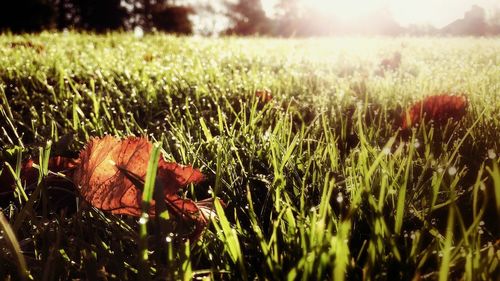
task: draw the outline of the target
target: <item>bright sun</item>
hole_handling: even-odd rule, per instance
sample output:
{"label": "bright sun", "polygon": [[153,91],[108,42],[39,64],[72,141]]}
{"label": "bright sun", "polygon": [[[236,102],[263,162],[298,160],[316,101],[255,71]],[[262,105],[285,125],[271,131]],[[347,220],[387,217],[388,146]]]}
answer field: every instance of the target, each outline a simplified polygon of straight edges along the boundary
{"label": "bright sun", "polygon": [[334,15],[336,18],[347,21],[355,20],[367,14],[383,7],[383,0],[348,0],[342,1],[320,0],[311,0],[309,1],[304,1],[306,6],[314,9],[322,13],[329,15]]}

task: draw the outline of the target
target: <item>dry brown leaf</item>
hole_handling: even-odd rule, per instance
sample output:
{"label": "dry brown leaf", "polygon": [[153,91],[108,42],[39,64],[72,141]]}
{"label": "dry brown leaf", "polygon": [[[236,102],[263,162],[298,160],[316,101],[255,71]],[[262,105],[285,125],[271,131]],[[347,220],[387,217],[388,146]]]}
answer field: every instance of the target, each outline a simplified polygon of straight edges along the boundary
{"label": "dry brown leaf", "polygon": [[270,102],[273,98],[273,97],[270,90],[268,89],[258,89],[257,91],[256,89],[255,95],[257,98],[259,103],[261,104],[265,104]]}
{"label": "dry brown leaf", "polygon": [[456,121],[459,121],[465,114],[468,103],[466,97],[447,94],[441,94],[427,97],[423,100],[416,103],[403,113],[402,120],[402,129],[406,130],[419,123],[422,119],[425,121],[432,121],[439,125],[443,125],[451,118]]}
{"label": "dry brown leaf", "polygon": [[[83,198],[94,207],[116,214],[122,214],[136,216],[141,216],[142,190],[149,160],[152,149],[152,145],[147,139],[131,137],[122,140],[109,136],[99,139],[91,139],[80,155],[81,164],[75,169],[73,180]],[[161,188],[168,211],[183,221],[191,221],[196,224],[195,235],[196,237],[207,223],[196,203],[191,200],[180,198],[176,193],[190,183],[199,183],[205,178],[200,171],[189,166],[182,166],[176,163],[169,163],[160,158],[157,172],[155,188]],[[154,199],[150,203],[149,215],[154,216],[156,203]]]}
{"label": "dry brown leaf", "polygon": [[[56,184],[62,186],[75,185],[81,196],[85,201],[96,208],[116,214],[138,216],[142,215],[142,192],[148,164],[152,149],[152,145],[147,139],[131,137],[122,140],[109,136],[91,139],[81,152],[78,159],[67,158],[58,156],[50,158],[48,167],[51,172],[60,172],[73,181],[72,183],[51,174],[45,180],[47,184]],[[193,200],[180,198],[177,192],[192,183],[196,184],[204,180],[204,176],[200,171],[189,166],[183,166],[176,163],[169,163],[160,158],[158,165],[155,187],[161,189],[163,200],[161,205],[180,222],[194,224],[194,231],[189,235],[195,238],[199,236],[207,224],[207,220],[202,211],[209,213],[213,210],[207,204],[208,200],[202,200],[198,206]],[[21,180],[26,186],[37,182],[38,176],[38,169],[33,166],[37,163],[30,159],[22,162],[21,173]],[[0,188],[10,192],[14,189],[15,181],[10,173],[5,168],[0,177]],[[153,199],[150,203],[149,216],[155,216],[156,210],[156,203]]]}

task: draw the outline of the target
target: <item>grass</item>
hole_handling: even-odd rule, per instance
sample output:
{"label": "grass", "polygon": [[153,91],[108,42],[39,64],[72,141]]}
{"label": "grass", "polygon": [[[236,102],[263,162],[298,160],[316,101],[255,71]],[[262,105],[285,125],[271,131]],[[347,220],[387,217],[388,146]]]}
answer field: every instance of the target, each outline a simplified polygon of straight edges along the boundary
{"label": "grass", "polygon": [[[218,195],[228,206],[215,205],[217,216],[198,241],[186,241],[172,232],[164,237],[157,230],[170,221],[148,220],[113,215],[82,206],[75,191],[44,184],[42,176],[36,186],[24,186],[20,180],[14,193],[1,192],[0,275],[7,279],[45,280],[64,279],[117,280],[140,279],[172,279],[367,280],[493,280],[500,275],[499,183],[500,125],[500,40],[464,38],[357,38],[292,40],[227,38],[219,39],[173,37],[157,35],[138,38],[128,35],[45,34],[20,36],[0,35],[1,159],[8,162],[1,171],[19,176],[21,158],[40,158],[42,175],[49,174],[46,165],[49,155],[75,156],[90,137],[110,134],[118,136],[145,135],[160,145],[168,160],[199,167],[208,178],[202,185],[189,187],[185,194],[196,200]],[[470,102],[466,117],[458,123],[449,122],[444,128],[426,124],[415,129],[406,142],[397,134],[403,109],[425,96],[442,92],[464,93]],[[402,63],[389,71],[380,68],[380,61],[399,51]],[[254,96],[256,89],[270,88],[274,100],[265,104]],[[154,172],[146,180],[153,189]]]}

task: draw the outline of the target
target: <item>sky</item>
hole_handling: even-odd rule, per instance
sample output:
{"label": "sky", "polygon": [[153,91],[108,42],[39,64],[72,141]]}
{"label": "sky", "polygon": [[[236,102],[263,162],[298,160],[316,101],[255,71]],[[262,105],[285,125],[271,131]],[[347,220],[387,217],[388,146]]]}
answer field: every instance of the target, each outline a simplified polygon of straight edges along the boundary
{"label": "sky", "polygon": [[[354,21],[366,14],[387,7],[397,22],[403,26],[407,26],[410,24],[431,24],[439,28],[443,27],[457,19],[462,18],[465,12],[469,10],[472,5],[479,5],[487,10],[500,9],[500,0],[301,0],[303,5],[309,7],[326,14],[330,14],[335,17],[345,21]],[[279,0],[262,0],[263,7],[268,15],[272,15],[274,11],[273,8]]]}

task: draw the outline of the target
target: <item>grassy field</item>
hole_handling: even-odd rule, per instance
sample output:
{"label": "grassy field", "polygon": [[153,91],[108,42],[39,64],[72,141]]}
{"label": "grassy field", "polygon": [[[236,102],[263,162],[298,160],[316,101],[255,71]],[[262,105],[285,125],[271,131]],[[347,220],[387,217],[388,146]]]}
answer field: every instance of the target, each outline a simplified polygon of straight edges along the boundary
{"label": "grassy field", "polygon": [[[158,225],[169,221],[149,221],[147,259],[141,254],[138,218],[111,215],[94,208],[77,208],[76,191],[53,186],[17,188],[14,194],[1,185],[0,275],[6,280],[69,280],[188,279],[266,280],[494,280],[500,276],[500,173],[498,169],[500,150],[500,39],[460,38],[358,38],[293,40],[180,38],[156,35],[137,38],[123,33],[104,36],[48,33],[34,36],[0,35],[0,157],[18,171],[20,159],[51,155],[75,156],[93,136],[146,136],[160,143],[167,160],[199,167],[208,179],[202,184],[187,188],[186,197],[197,199],[218,196],[226,203],[197,242],[175,236],[158,237]],[[444,92],[463,94],[470,100],[466,116],[457,123],[450,121],[445,127],[425,124],[414,129],[407,139],[399,135],[402,111],[423,97]],[[264,103],[255,96],[256,90],[268,88],[274,99]],[[401,63],[382,67],[380,61],[400,53]],[[5,164],[1,173],[11,173]]]}

